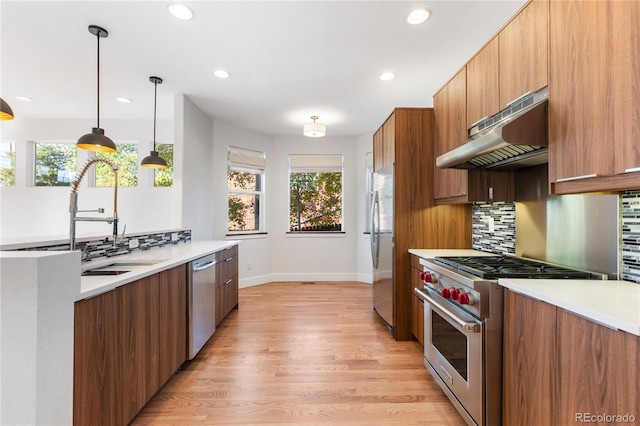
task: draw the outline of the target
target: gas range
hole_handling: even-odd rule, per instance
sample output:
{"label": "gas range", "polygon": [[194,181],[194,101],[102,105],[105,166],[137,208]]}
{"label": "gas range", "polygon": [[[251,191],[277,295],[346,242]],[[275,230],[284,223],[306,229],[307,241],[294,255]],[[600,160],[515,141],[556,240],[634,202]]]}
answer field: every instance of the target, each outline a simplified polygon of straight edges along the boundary
{"label": "gas range", "polygon": [[419,275],[425,287],[413,289],[415,293],[424,303],[425,309],[424,324],[424,360],[425,366],[469,425],[501,425],[502,381],[503,288],[498,285],[498,278],[601,279],[606,277],[589,272],[524,258],[497,255],[472,257],[437,257],[433,259],[420,259],[423,269]]}

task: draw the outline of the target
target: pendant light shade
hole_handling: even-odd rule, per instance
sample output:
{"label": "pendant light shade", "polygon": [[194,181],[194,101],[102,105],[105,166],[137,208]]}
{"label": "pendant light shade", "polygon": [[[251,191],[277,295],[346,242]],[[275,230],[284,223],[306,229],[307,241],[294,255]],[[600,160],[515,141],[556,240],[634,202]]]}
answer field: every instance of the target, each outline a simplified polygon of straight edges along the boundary
{"label": "pendant light shade", "polygon": [[326,134],[326,129],[325,125],[320,123],[316,123],[316,121],[319,117],[314,115],[310,117],[313,121],[313,123],[308,123],[303,126],[303,134],[308,137],[322,137]]}
{"label": "pendant light shade", "polygon": [[10,106],[1,98],[0,99],[0,120],[10,120],[14,119],[14,115],[12,110]]}
{"label": "pendant light shade", "polygon": [[97,126],[92,128],[92,132],[81,137],[77,143],[77,147],[85,150],[101,152],[116,152],[116,145],[111,139],[104,135],[104,130],[100,126],[100,38],[104,38],[108,37],[108,32],[104,29],[95,25],[90,25],[88,29],[90,33],[96,36],[97,42]]}
{"label": "pendant light shade", "polygon": [[168,166],[165,160],[160,156],[156,150],[156,120],[157,98],[157,85],[162,84],[163,80],[161,78],[152,76],[148,78],[154,85],[154,109],[153,132],[153,149],[150,153],[150,155],[144,158],[141,163],[141,167],[150,168],[166,169]]}

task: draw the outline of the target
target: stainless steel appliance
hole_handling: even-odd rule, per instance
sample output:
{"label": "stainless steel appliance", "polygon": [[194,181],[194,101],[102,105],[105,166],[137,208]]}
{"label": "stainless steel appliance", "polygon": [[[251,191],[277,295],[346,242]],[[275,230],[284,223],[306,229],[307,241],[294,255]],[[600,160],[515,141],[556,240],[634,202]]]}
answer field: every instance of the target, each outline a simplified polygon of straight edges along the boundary
{"label": "stainless steel appliance", "polygon": [[215,311],[216,302],[215,298],[216,280],[216,262],[215,253],[190,262],[189,270],[188,293],[188,345],[189,359],[193,359],[214,333],[216,324]]}
{"label": "stainless steel appliance", "polygon": [[471,425],[500,425],[502,401],[502,344],[503,290],[497,283],[498,278],[510,277],[525,278],[571,278],[580,279],[605,278],[592,273],[527,259],[505,256],[482,256],[478,257],[437,257],[433,260],[421,259],[423,288],[413,290],[424,303],[424,361],[427,368],[466,422]]}
{"label": "stainless steel appliance", "polygon": [[394,267],[394,231],[393,226],[394,222],[393,213],[394,189],[394,173],[393,164],[381,169],[374,174],[374,191],[372,197],[371,220],[371,251],[373,267],[373,306],[375,310],[387,324],[393,336],[395,337],[395,310],[394,296],[395,278],[393,274]]}

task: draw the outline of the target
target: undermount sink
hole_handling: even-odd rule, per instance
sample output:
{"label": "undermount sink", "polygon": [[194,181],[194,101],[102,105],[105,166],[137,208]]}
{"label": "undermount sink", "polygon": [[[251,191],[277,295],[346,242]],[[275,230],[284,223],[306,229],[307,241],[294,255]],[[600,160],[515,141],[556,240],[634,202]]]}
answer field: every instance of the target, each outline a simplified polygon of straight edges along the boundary
{"label": "undermount sink", "polygon": [[97,266],[92,268],[90,267],[81,271],[81,276],[110,276],[123,274],[142,267],[153,265],[162,261],[115,261],[105,265]]}

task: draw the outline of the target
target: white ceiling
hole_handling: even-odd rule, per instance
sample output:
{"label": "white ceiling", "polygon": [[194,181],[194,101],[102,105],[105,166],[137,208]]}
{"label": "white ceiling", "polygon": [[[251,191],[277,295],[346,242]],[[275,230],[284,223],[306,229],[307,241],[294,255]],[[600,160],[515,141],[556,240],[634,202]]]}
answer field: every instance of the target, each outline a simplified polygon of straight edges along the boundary
{"label": "white ceiling", "polygon": [[[524,0],[500,1],[185,1],[196,12],[193,21],[178,21],[167,12],[169,1],[0,1],[1,36],[0,95],[11,105],[17,118],[96,118],[96,38],[86,30],[91,23],[107,29],[110,35],[101,41],[101,118],[153,118],[153,85],[147,78],[153,74],[165,80],[158,88],[158,118],[172,118],[174,94],[183,92],[208,115],[257,132],[273,135],[301,135],[302,127],[315,114],[327,125],[327,136],[352,136],[372,133],[395,107],[432,106],[432,95],[524,4]],[[411,26],[403,22],[410,9],[423,5],[432,10],[432,18],[422,25]],[[213,76],[213,69],[226,68],[232,76],[224,81]],[[394,71],[396,79],[384,82],[378,78],[383,71]],[[117,95],[133,99],[129,105],[116,102]],[[14,99],[20,95],[36,99],[28,103]]]}

